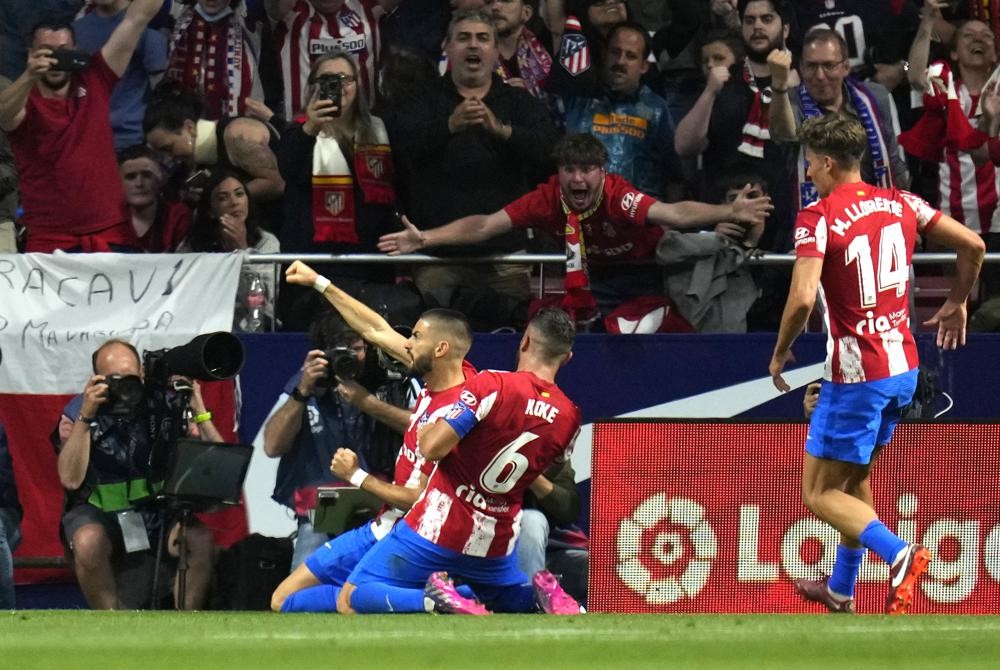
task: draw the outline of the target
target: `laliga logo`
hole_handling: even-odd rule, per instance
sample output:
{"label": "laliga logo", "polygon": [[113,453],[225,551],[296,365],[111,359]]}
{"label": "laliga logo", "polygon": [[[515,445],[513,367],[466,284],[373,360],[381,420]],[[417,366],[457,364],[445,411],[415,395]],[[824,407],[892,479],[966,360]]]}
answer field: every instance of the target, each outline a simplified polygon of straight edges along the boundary
{"label": "laliga logo", "polygon": [[[620,579],[634,592],[644,597],[647,604],[658,605],[673,603],[686,597],[694,598],[706,584],[717,552],[716,535],[705,518],[705,509],[693,500],[682,498],[668,498],[662,491],[651,496],[638,505],[631,516],[620,523],[617,539],[618,562],[617,571]],[[661,577],[655,576],[648,566],[650,559],[667,568],[680,561],[684,553],[684,538],[681,533],[665,531],[656,533],[648,554],[643,555],[644,535],[665,520],[688,529],[687,539],[693,547],[694,555],[680,577],[671,576]]]}

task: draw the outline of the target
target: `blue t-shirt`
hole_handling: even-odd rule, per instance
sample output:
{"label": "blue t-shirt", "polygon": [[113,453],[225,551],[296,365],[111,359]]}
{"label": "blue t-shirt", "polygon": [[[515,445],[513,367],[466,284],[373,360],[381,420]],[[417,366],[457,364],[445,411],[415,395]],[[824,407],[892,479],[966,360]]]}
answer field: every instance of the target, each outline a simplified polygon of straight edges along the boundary
{"label": "blue t-shirt", "polygon": [[[111,98],[111,123],[114,134],[116,152],[137,144],[145,144],[142,127],[147,95],[150,88],[149,77],[166,71],[168,60],[167,39],[160,33],[147,28],[141,37],[124,75],[118,83]],[[78,48],[93,54],[100,50],[107,42],[112,33],[124,18],[125,10],[107,19],[93,12],[73,22]]]}

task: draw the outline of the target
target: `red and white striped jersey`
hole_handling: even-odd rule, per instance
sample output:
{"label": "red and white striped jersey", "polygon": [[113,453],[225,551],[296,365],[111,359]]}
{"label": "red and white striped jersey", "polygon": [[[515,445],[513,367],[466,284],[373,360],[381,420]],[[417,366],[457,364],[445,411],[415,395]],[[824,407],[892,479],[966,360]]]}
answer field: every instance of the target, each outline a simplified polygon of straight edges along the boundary
{"label": "red and white striped jersey", "polygon": [[308,79],[311,62],[322,54],[339,49],[350,54],[357,60],[360,73],[359,89],[364,91],[370,107],[374,100],[380,43],[379,26],[373,10],[378,6],[377,0],[346,0],[335,14],[321,14],[306,0],[297,0],[294,6],[273,29],[279,52],[284,88],[284,117],[290,120],[302,113],[308,100]]}
{"label": "red and white striped jersey", "polygon": [[558,458],[569,456],[580,425],[580,411],[555,384],[541,379],[529,371],[511,372],[485,371],[467,383],[455,405],[445,418],[454,428],[460,421],[471,427],[454,450],[439,462],[423,495],[404,518],[405,522],[422,537],[442,547],[470,556],[499,557],[512,554],[519,531],[523,493],[533,480]]}
{"label": "red and white striped jersey", "polygon": [[[1000,175],[995,165],[990,161],[976,167],[970,154],[946,146],[943,159],[939,164],[940,211],[962,222],[977,233],[1000,232],[1000,217],[995,217],[1000,189]],[[965,85],[956,79],[956,90],[960,106],[973,127],[977,125],[980,114],[979,105],[979,96],[973,96]]]}
{"label": "red and white striped jersey", "polygon": [[915,342],[909,327],[908,292],[910,265],[917,234],[926,231],[938,221],[942,214],[913,193],[858,183],[840,184],[829,195],[798,213],[795,232],[795,246],[797,257],[822,257],[821,294],[826,306],[826,316],[829,335],[824,378],[839,383],[874,381],[909,371],[918,365]]}
{"label": "red and white striped jersey", "polygon": [[[440,391],[430,391],[424,385],[418,394],[406,429],[403,435],[403,441],[396,459],[393,484],[397,486],[415,489],[419,484],[420,474],[430,476],[435,466],[434,462],[426,461],[417,448],[417,432],[425,426],[433,423],[450,410],[464,386],[464,382]],[[384,504],[379,514],[372,522],[371,529],[376,539],[380,539],[388,534],[398,519],[402,517],[405,511]],[[477,373],[476,367],[463,360],[462,368],[466,382],[472,379]]]}

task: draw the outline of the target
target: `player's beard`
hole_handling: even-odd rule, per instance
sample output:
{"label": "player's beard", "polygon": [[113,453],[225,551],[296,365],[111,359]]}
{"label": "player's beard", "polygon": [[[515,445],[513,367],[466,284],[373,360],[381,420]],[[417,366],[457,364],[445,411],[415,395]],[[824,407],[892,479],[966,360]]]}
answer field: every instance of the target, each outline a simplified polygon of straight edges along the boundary
{"label": "player's beard", "polygon": [[433,355],[429,352],[424,354],[414,357],[411,366],[411,372],[415,375],[421,377],[426,377],[433,369]]}

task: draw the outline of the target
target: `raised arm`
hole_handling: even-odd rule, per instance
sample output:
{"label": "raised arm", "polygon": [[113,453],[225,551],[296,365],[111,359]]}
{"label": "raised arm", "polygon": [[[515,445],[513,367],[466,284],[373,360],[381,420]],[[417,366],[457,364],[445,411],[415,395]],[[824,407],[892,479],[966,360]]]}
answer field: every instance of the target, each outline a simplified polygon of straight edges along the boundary
{"label": "raised arm", "polygon": [[122,21],[115,29],[101,50],[101,54],[112,71],[119,77],[123,76],[135,49],[150,20],[154,17],[161,7],[163,0],[133,0],[126,11]]}
{"label": "raised arm", "polygon": [[404,227],[403,231],[384,235],[379,239],[378,248],[389,255],[397,255],[411,253],[428,248],[445,245],[475,243],[497,236],[510,230],[514,224],[504,209],[488,215],[471,215],[429,230],[419,230],[404,216],[402,220]]}
{"label": "raised arm", "polygon": [[704,151],[708,146],[708,134],[712,111],[716,99],[723,86],[730,79],[730,73],[728,68],[724,66],[715,66],[710,69],[704,89],[690,110],[677,125],[674,137],[674,144],[677,154],[681,156],[694,156]]}
{"label": "raised arm", "polygon": [[673,203],[655,202],[648,211],[647,220],[652,223],[675,229],[685,229],[698,228],[725,221],[755,224],[762,224],[773,209],[770,198],[766,196],[755,198],[746,198],[746,193],[751,189],[750,185],[746,185],[735,201],[729,204],[713,205],[695,201],[684,201]]}
{"label": "raised arm", "polygon": [[941,8],[947,4],[936,0],[926,0],[923,7],[919,27],[908,54],[909,71],[907,77],[912,88],[919,92],[926,92],[929,87],[926,71],[929,63],[930,46],[936,23],[942,19]]}
{"label": "raised arm", "polygon": [[323,295],[343,317],[349,326],[365,340],[398,360],[409,363],[410,358],[405,348],[406,338],[395,330],[382,316],[360,301],[354,298],[326,279],[320,277],[317,272],[301,261],[295,261],[286,271],[286,282],[309,287],[322,288]]}
{"label": "raised arm", "polygon": [[774,50],[767,56],[772,78],[772,99],[768,111],[768,126],[772,141],[781,142],[789,142],[795,140],[797,131],[794,113],[789,97],[789,87],[791,83],[791,54],[784,50]]}
{"label": "raised arm", "polygon": [[38,81],[56,64],[56,60],[52,57],[52,50],[45,47],[29,51],[26,69],[19,77],[0,92],[0,129],[6,132],[14,131],[24,120],[26,112],[26,104],[30,94]]}
{"label": "raised arm", "polygon": [[966,344],[966,301],[980,272],[985,251],[985,244],[979,236],[965,225],[946,215],[942,215],[938,221],[927,232],[927,239],[936,245],[941,245],[955,250],[957,254],[956,269],[950,292],[943,305],[924,325],[931,326],[938,326],[937,346],[946,349],[953,349]]}

